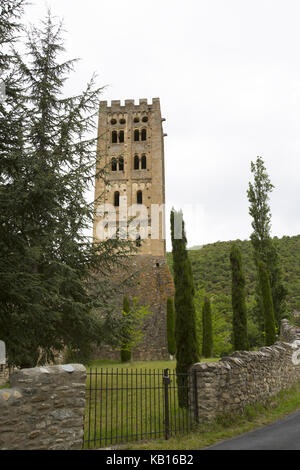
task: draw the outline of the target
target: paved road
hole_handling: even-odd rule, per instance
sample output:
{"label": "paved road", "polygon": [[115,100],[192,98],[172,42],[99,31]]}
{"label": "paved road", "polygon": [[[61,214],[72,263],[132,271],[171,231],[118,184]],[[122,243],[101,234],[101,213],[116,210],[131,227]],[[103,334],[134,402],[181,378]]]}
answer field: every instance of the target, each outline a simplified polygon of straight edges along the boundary
{"label": "paved road", "polygon": [[285,418],[247,433],[206,448],[205,450],[300,450],[300,409],[296,412],[291,414]]}

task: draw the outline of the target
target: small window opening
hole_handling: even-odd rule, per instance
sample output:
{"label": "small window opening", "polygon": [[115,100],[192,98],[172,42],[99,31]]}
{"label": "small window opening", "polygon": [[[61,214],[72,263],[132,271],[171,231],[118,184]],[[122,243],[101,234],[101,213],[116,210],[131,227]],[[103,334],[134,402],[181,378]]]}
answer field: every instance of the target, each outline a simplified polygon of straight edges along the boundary
{"label": "small window opening", "polygon": [[137,192],[137,204],[142,204],[143,202],[142,191],[140,190],[138,191]]}
{"label": "small window opening", "polygon": [[148,118],[149,117],[145,116],[142,118],[142,122],[148,122]]}
{"label": "small window opening", "polygon": [[116,119],[111,119],[111,124],[114,125],[118,122],[117,121]]}
{"label": "small window opening", "polygon": [[114,205],[115,207],[119,207],[120,199],[120,194],[117,190],[114,194]]}
{"label": "small window opening", "polygon": [[134,170],[139,170],[139,159],[138,155],[135,155],[134,160]]}
{"label": "small window opening", "polygon": [[142,169],[146,169],[147,167],[147,162],[146,155],[142,155],[141,163],[141,167]]}
{"label": "small window opening", "polygon": [[136,129],[134,132],[134,141],[139,141],[139,130]]}
{"label": "small window opening", "polygon": [[127,121],[123,118],[121,119],[120,120],[120,124],[125,124],[126,122]]}
{"label": "small window opening", "polygon": [[119,134],[119,141],[120,143],[124,143],[124,131],[120,131]]}
{"label": "small window opening", "polygon": [[117,131],[113,131],[112,134],[112,143],[117,143],[118,138]]}
{"label": "small window opening", "polygon": [[147,137],[147,133],[146,129],[142,129],[141,134],[141,139],[142,141],[146,141]]}
{"label": "small window opening", "polygon": [[136,247],[141,247],[141,237],[142,236],[138,235],[136,237]]}
{"label": "small window opening", "polygon": [[123,157],[120,157],[119,160],[119,171],[124,171],[124,161]]}
{"label": "small window opening", "polygon": [[138,123],[140,121],[139,117],[134,117],[134,121],[133,119],[134,123]]}
{"label": "small window opening", "polygon": [[111,162],[111,170],[113,171],[117,171],[117,161],[114,157]]}

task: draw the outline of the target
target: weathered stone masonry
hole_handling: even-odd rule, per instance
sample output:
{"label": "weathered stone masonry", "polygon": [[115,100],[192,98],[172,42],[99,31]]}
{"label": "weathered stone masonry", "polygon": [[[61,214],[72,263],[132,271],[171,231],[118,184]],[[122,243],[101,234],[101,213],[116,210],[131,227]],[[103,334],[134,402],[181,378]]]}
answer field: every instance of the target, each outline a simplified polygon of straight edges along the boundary
{"label": "weathered stone masonry", "polygon": [[23,369],[10,375],[10,384],[12,388],[0,390],[0,449],[57,450],[81,449],[83,440],[83,433],[85,402],[86,371],[83,365],[58,365],[60,366],[39,367],[31,369]]}
{"label": "weathered stone masonry", "polygon": [[[198,419],[200,423],[213,420],[219,415],[233,412],[240,413],[244,411],[246,406],[258,402],[264,402],[269,398],[290,387],[300,379],[300,365],[295,365],[292,360],[292,356],[296,349],[300,350],[300,346],[291,345],[296,340],[300,340],[300,328],[290,326],[287,320],[283,320],[281,326],[280,341],[269,347],[264,347],[257,351],[238,351],[218,362],[212,363],[198,363],[191,367],[192,374],[196,374],[197,386],[197,399]],[[195,410],[195,398],[191,392],[191,401]]]}

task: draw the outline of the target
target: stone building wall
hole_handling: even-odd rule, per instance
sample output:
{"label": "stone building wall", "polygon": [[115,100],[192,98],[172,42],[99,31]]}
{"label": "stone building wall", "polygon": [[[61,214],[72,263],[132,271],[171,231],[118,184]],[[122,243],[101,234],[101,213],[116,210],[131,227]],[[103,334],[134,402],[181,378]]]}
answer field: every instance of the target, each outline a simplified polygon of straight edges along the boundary
{"label": "stone building wall", "polygon": [[192,366],[191,372],[196,375],[197,387],[197,402],[191,388],[191,401],[194,412],[197,406],[199,422],[211,421],[221,414],[234,412],[238,413],[243,412],[247,405],[265,401],[269,398],[288,388],[300,379],[300,364],[295,365],[291,357],[300,347],[300,341],[298,346],[293,342],[300,339],[300,328],[290,326],[287,320],[282,320],[280,341],[269,347],[264,347],[256,351],[237,351],[230,356],[214,363],[198,363]]}
{"label": "stone building wall", "polygon": [[[164,257],[157,258],[147,255],[141,255],[137,256],[133,256],[128,265],[126,274],[129,278],[131,272],[133,277],[130,285],[126,286],[120,294],[119,303],[120,313],[122,309],[123,297],[125,295],[130,299],[137,297],[140,305],[149,306],[150,315],[145,318],[142,331],[144,336],[142,341],[132,352],[132,360],[157,360],[169,358],[167,347],[167,321],[166,317],[167,297],[174,297],[174,284],[165,259]],[[105,347],[94,351],[94,359],[99,358],[104,358],[120,360],[120,350],[114,350],[108,347]],[[121,278],[126,273],[119,272],[117,275]]]}
{"label": "stone building wall", "polygon": [[11,374],[10,379],[11,388],[0,389],[0,449],[19,450],[70,450],[81,449],[83,440],[83,432],[85,405],[86,371],[83,365],[64,365],[32,368],[20,370]]}

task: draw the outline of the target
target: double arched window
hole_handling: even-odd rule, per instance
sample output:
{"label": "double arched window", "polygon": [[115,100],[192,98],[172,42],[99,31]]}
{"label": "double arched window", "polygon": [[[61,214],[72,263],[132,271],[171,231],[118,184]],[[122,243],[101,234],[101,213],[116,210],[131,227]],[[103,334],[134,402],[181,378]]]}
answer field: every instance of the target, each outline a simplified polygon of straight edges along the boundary
{"label": "double arched window", "polygon": [[111,142],[114,143],[124,143],[124,132],[123,130],[117,131],[118,130],[113,130],[111,134]]}
{"label": "double arched window", "polygon": [[135,129],[134,132],[134,141],[136,142],[141,140],[142,141],[146,141],[147,139],[147,129],[144,128],[140,130],[139,129]]}
{"label": "double arched window", "polygon": [[141,158],[137,155],[134,156],[134,166],[133,164],[134,170],[144,169],[147,169],[147,158],[145,154],[143,154]]}
{"label": "double arched window", "polygon": [[120,171],[124,171],[124,159],[122,156],[117,159],[116,157],[113,157],[111,161],[111,171],[115,171],[119,170]]}

